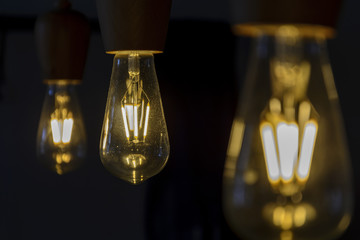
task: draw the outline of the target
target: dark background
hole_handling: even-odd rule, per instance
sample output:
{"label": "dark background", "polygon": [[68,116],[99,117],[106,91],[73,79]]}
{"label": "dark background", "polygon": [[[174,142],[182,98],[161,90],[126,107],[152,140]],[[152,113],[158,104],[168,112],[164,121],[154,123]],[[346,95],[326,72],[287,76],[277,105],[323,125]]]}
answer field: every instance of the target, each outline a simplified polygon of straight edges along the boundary
{"label": "dark background", "polygon": [[[112,65],[113,55],[105,55],[97,22],[95,1],[73,1],[74,8],[85,13],[92,23],[92,32],[83,83],[77,88],[87,133],[88,156],[84,165],[76,171],[60,176],[44,168],[37,162],[35,145],[38,123],[46,86],[42,84],[41,71],[35,48],[33,29],[35,17],[53,8],[51,1],[39,0],[34,1],[0,0],[0,40],[1,44],[0,69],[0,239],[110,239],[141,240],[145,239],[228,240],[236,239],[227,226],[221,211],[221,181],[228,139],[242,80],[246,72],[250,45],[250,39],[242,37],[238,38],[231,33],[228,15],[228,2],[219,0],[179,0],[174,0],[166,45],[164,53],[154,56],[170,139],[171,151],[168,163],[163,171],[139,186],[132,186],[114,177],[104,169],[99,158],[98,147]],[[360,3],[356,0],[348,0],[344,3],[338,23],[338,33],[335,39],[329,40],[328,49],[343,112],[354,173],[355,207],[353,221],[341,239],[359,239],[357,232],[360,211],[356,202],[359,198],[359,134],[360,107],[358,82],[360,78]]]}

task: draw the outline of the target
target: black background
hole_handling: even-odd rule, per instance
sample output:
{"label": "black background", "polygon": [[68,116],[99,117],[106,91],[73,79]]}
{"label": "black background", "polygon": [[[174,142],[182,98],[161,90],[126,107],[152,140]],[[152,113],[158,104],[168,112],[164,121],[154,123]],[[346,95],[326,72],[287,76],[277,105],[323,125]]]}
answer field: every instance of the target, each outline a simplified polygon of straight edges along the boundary
{"label": "black background", "polygon": [[[46,87],[42,84],[40,67],[32,34],[34,18],[20,18],[2,19],[0,26],[5,40],[2,64],[0,114],[0,239],[123,239],[128,240],[195,239],[215,240],[222,239],[236,239],[227,226],[221,211],[221,181],[228,139],[242,80],[246,72],[251,39],[232,35],[229,22],[171,19],[164,53],[155,56],[155,63],[159,81],[171,145],[170,157],[167,165],[161,173],[139,186],[132,186],[114,177],[104,169],[99,159],[98,148],[112,64],[113,55],[105,55],[96,19],[92,19],[93,27],[83,84],[77,88],[87,132],[88,156],[84,165],[76,171],[60,176],[45,169],[36,160],[35,142],[39,118]],[[328,49],[341,104],[353,167],[355,198],[354,216],[350,226],[341,239],[358,239],[356,230],[359,225],[359,209],[356,201],[359,197],[359,133],[360,107],[358,82],[360,78],[360,26],[359,3],[355,0],[345,1],[338,24],[338,33],[335,39],[329,40]]]}

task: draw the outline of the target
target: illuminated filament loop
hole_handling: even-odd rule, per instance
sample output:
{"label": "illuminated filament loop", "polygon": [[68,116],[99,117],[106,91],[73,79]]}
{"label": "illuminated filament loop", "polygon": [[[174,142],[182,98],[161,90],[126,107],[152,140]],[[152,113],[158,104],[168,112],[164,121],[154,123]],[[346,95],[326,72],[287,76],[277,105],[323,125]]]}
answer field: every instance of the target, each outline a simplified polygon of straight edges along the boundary
{"label": "illuminated filament loop", "polygon": [[53,140],[54,144],[66,144],[70,143],[72,134],[73,124],[74,121],[71,113],[67,113],[66,109],[62,110],[63,114],[67,115],[64,120],[63,118],[56,116],[59,115],[59,109],[58,109],[52,114],[51,119],[51,127]]}
{"label": "illuminated filament loop", "polygon": [[297,180],[302,181],[306,181],[309,175],[311,163],[317,132],[317,122],[310,120],[305,123],[302,138],[299,145],[299,128],[297,124],[293,123],[280,122],[274,127],[268,122],[263,123],[260,129],[268,175],[270,182],[275,183],[281,180],[284,182],[288,182],[293,180],[295,175]]}
{"label": "illuminated filament loop", "polygon": [[125,133],[127,140],[133,142],[133,143],[144,142],[147,135],[149,115],[150,113],[150,102],[146,94],[143,90],[143,82],[140,78],[140,57],[138,53],[130,53],[128,59],[128,68],[129,78],[126,83],[127,85],[127,90],[122,100],[121,108],[124,125]]}
{"label": "illuminated filament loop", "polygon": [[[269,111],[266,112],[265,117],[260,126],[260,132],[267,172],[270,183],[283,194],[288,195],[294,194],[303,187],[309,177],[318,128],[317,114],[308,101],[303,101],[299,103],[298,108],[285,106],[281,112],[281,104],[278,99],[272,98],[269,103]],[[294,113],[297,112],[297,120]]]}

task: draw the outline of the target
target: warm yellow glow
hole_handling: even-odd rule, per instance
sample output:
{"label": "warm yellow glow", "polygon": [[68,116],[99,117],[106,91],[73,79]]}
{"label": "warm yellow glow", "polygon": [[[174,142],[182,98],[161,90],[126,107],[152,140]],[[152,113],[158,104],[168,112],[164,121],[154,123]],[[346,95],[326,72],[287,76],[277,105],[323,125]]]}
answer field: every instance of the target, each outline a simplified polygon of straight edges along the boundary
{"label": "warm yellow glow", "polygon": [[301,148],[297,172],[297,177],[301,180],[305,180],[308,178],[313,154],[317,133],[317,123],[314,121],[310,121],[305,124],[302,142],[301,144]]}
{"label": "warm yellow glow", "polygon": [[268,175],[270,182],[277,182],[278,179],[279,181],[280,174],[280,170],[278,158],[277,154],[275,138],[273,132],[273,130],[271,125],[267,123],[266,123],[261,126],[261,135],[266,163]]}
{"label": "warm yellow glow", "polygon": [[144,179],[143,174],[139,174],[136,170],[133,170],[132,173],[132,177],[131,181],[133,184],[137,184],[141,183]]}
{"label": "warm yellow glow", "polygon": [[129,52],[128,59],[128,78],[125,83],[126,85],[126,91],[121,101],[122,106],[125,106],[125,109],[122,109],[122,115],[125,127],[125,130],[128,141],[136,144],[144,142],[147,135],[149,120],[150,105],[150,101],[148,97],[143,88],[143,81],[140,76],[140,69],[141,71],[140,62],[141,57],[138,51],[133,52]]}
{"label": "warm yellow glow", "polygon": [[292,231],[288,231],[289,230],[285,231],[282,231],[280,234],[280,240],[293,240],[293,235]]}
{"label": "warm yellow glow", "polygon": [[337,92],[333,75],[330,64],[326,64],[322,65],[322,71],[324,75],[324,78],[326,90],[329,97],[329,99],[333,100],[338,99],[338,95]]}
{"label": "warm yellow glow", "polygon": [[285,211],[283,207],[279,206],[275,208],[273,212],[273,216],[272,220],[274,225],[277,226],[281,226],[284,221],[285,215]]}
{"label": "warm yellow glow", "polygon": [[346,230],[350,223],[351,219],[351,215],[349,214],[345,214],[342,218],[338,225],[338,229],[341,231],[342,231]]}
{"label": "warm yellow glow", "polygon": [[124,107],[122,105],[122,114],[124,123],[125,131],[126,136],[129,141],[130,136],[129,131],[129,130],[127,122],[126,112]]}
{"label": "warm yellow glow", "polygon": [[310,118],[311,109],[311,105],[308,101],[304,101],[300,103],[299,108],[299,113],[298,118],[299,126],[304,126],[306,121],[307,122]]}
{"label": "warm yellow glow", "polygon": [[271,98],[269,104],[270,112],[274,114],[280,114],[281,112],[281,104],[280,100],[276,98]]}
{"label": "warm yellow glow", "polygon": [[258,179],[258,175],[256,171],[252,170],[249,170],[249,169],[245,171],[244,174],[243,178],[245,183],[249,185],[252,185],[256,183]]}
{"label": "warm yellow glow", "polygon": [[265,206],[264,211],[264,218],[271,222],[273,225],[278,227],[285,231],[304,226],[308,221],[315,219],[316,213],[314,207],[308,204],[304,203],[296,204],[280,205],[272,203]]}
{"label": "warm yellow glow", "polygon": [[[273,91],[274,96],[281,97],[285,107],[294,107],[294,105],[290,102],[299,101],[302,99],[306,98],[306,92],[308,85],[311,71],[311,67],[310,63],[306,61],[302,61],[298,63],[291,62],[285,61],[280,56],[285,55],[286,57],[286,52],[280,48],[279,51],[279,58],[275,58],[270,61],[271,80]],[[295,39],[286,37],[280,37],[281,42],[292,41],[294,45],[298,44]]]}
{"label": "warm yellow glow", "polygon": [[138,139],[138,107],[136,106],[134,106],[134,135],[135,139]]}
{"label": "warm yellow glow", "polygon": [[[134,109],[133,105],[129,104],[127,104],[126,106],[125,104],[126,111],[126,115],[128,118],[129,125],[129,129],[130,131],[134,131]],[[124,120],[125,122],[127,118],[124,118]]]}
{"label": "warm yellow glow", "polygon": [[294,214],[294,224],[296,227],[300,227],[304,225],[306,221],[306,208],[303,206],[299,206],[295,209]]}
{"label": "warm yellow glow", "polygon": [[[229,157],[234,158],[238,157],[238,156],[240,152],[243,138],[244,130],[245,127],[243,122],[235,120],[233,123],[232,129],[230,137],[229,145],[227,151],[228,158]],[[236,167],[234,166],[233,166],[234,168]]]}
{"label": "warm yellow glow", "polygon": [[[279,28],[283,26],[283,24],[270,24],[248,23],[243,23],[241,24],[236,24],[232,26],[232,31],[237,35],[249,36],[254,37],[261,35],[273,35],[277,34]],[[308,37],[331,38],[335,36],[335,32],[334,28],[320,25],[308,24],[293,24],[299,31],[299,37]]]}
{"label": "warm yellow glow", "polygon": [[299,30],[291,26],[284,26],[277,29],[276,39],[278,44],[276,47],[277,57],[271,60],[270,65],[273,96],[269,101],[268,110],[265,112],[264,119],[260,125],[260,132],[268,176],[269,181],[274,187],[279,189],[282,194],[290,196],[300,190],[300,185],[306,182],[309,176],[313,151],[315,144],[317,129],[317,123],[312,115],[314,111],[311,104],[306,98],[306,90],[308,86],[310,71],[310,63],[306,61],[295,62],[287,59],[287,49],[299,45]]}
{"label": "warm yellow glow", "polygon": [[284,230],[288,230],[292,228],[293,224],[293,207],[291,206],[286,206],[285,209],[285,214],[283,220],[283,222],[281,224],[281,228]]}
{"label": "warm yellow glow", "polygon": [[61,127],[59,121],[55,119],[52,119],[51,122],[51,127],[52,131],[53,141],[56,145],[58,143],[61,141],[61,136],[60,131]]}
{"label": "warm yellow glow", "polygon": [[73,119],[65,119],[63,122],[63,126],[62,139],[63,143],[69,143],[71,139],[72,130],[73,124]]}
{"label": "warm yellow glow", "polygon": [[144,134],[144,138],[145,138],[147,134],[148,122],[150,109],[150,105],[148,104],[146,108],[146,115],[145,119]]}
{"label": "warm yellow glow", "polygon": [[60,164],[56,164],[55,166],[57,174],[62,175],[63,171]]}
{"label": "warm yellow glow", "polygon": [[236,170],[237,157],[239,156],[242,144],[243,137],[244,131],[244,127],[245,127],[243,122],[236,119],[233,123],[231,132],[230,139],[227,151],[227,159],[225,163],[224,172],[224,176],[231,179],[235,176]]}
{"label": "warm yellow glow", "polygon": [[310,173],[312,157],[317,133],[317,114],[311,104],[306,95],[311,71],[311,67],[309,61],[295,60],[298,53],[292,50],[298,48],[301,43],[299,36],[300,32],[296,27],[285,25],[277,28],[275,36],[277,45],[275,46],[276,56],[270,62],[271,81],[272,91],[273,95],[269,101],[268,106],[263,115],[263,120],[260,125],[260,132],[268,178],[273,187],[283,195],[290,196],[302,189],[308,178]]}
{"label": "warm yellow glow", "polygon": [[[104,139],[107,139],[109,127],[109,118],[106,118],[105,126],[103,127],[105,127],[104,131],[104,135],[102,149],[104,152],[106,144],[106,140]],[[123,106],[122,109],[123,111]]]}
{"label": "warm yellow glow", "polygon": [[150,107],[150,103],[148,102],[146,107],[146,111],[144,111],[145,107],[143,105],[145,101],[143,100],[142,100],[140,105],[129,104],[125,104],[125,108],[122,104],[122,116],[124,124],[125,132],[127,139],[133,141],[136,143],[143,141],[145,141],[145,138],[147,134],[149,121]]}
{"label": "warm yellow glow", "polygon": [[57,164],[68,163],[71,161],[72,157],[73,156],[69,153],[56,153],[54,157]]}
{"label": "warm yellow glow", "polygon": [[[268,122],[263,122],[260,127],[261,138],[263,146],[264,156],[266,164],[269,181],[273,184],[275,184],[280,180],[284,183],[291,182],[296,174],[298,180],[305,181],[309,176],[314,147],[317,133],[317,122],[314,120],[310,120],[305,123],[301,141],[299,142],[300,136],[298,123],[290,123],[282,121],[279,122],[274,126]],[[274,132],[274,127],[276,130],[276,135]]]}
{"label": "warm yellow glow", "polygon": [[125,160],[123,160],[126,165],[131,168],[136,169],[140,167],[145,163],[146,159],[143,155],[139,154],[130,154],[123,159]]}
{"label": "warm yellow glow", "polygon": [[141,111],[140,118],[141,116],[140,120],[140,124],[139,128],[140,128],[144,127],[142,126],[143,124],[144,110],[145,102],[144,104],[144,100],[143,98],[141,105]]}
{"label": "warm yellow glow", "polygon": [[67,118],[63,120],[56,119],[52,119],[51,122],[51,126],[53,141],[56,145],[57,144],[61,143],[66,144],[70,143],[73,125],[74,120],[71,118]]}
{"label": "warm yellow glow", "polygon": [[297,125],[293,123],[289,124],[281,122],[276,126],[277,134],[278,154],[280,162],[280,166],[281,178],[285,181],[289,180],[293,177],[294,169],[295,164],[297,160],[298,146],[298,141],[299,133]]}

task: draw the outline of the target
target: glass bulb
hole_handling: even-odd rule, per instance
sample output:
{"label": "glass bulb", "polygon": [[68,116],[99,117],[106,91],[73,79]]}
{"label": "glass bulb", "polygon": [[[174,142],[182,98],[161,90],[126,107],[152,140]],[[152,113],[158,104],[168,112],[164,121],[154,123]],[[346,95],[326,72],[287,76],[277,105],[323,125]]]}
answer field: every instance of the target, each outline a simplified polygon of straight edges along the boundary
{"label": "glass bulb", "polygon": [[161,171],[167,161],[170,149],[168,136],[157,78],[154,65],[154,58],[151,52],[139,51],[132,52],[117,52],[115,56],[106,107],[100,143],[100,154],[101,160],[106,169],[117,177],[133,184],[137,184],[142,182]]}
{"label": "glass bulb", "polygon": [[86,151],[86,139],[84,126],[81,113],[76,95],[75,88],[72,84],[62,83],[61,81],[57,81],[57,83],[48,85],[39,124],[37,140],[37,154],[40,161],[46,166],[60,175],[75,169],[81,165],[85,157]]}
{"label": "glass bulb", "polygon": [[327,57],[324,31],[319,27],[282,25],[269,28],[263,26],[253,27],[258,34],[255,38],[255,47],[252,54],[249,70],[235,117],[229,142],[223,177],[223,206],[225,216],[230,226],[238,236],[248,239],[280,240],[315,239],[334,239],[344,231],[350,223],[352,211],[352,191],[350,163],[337,94],[330,66]]}

